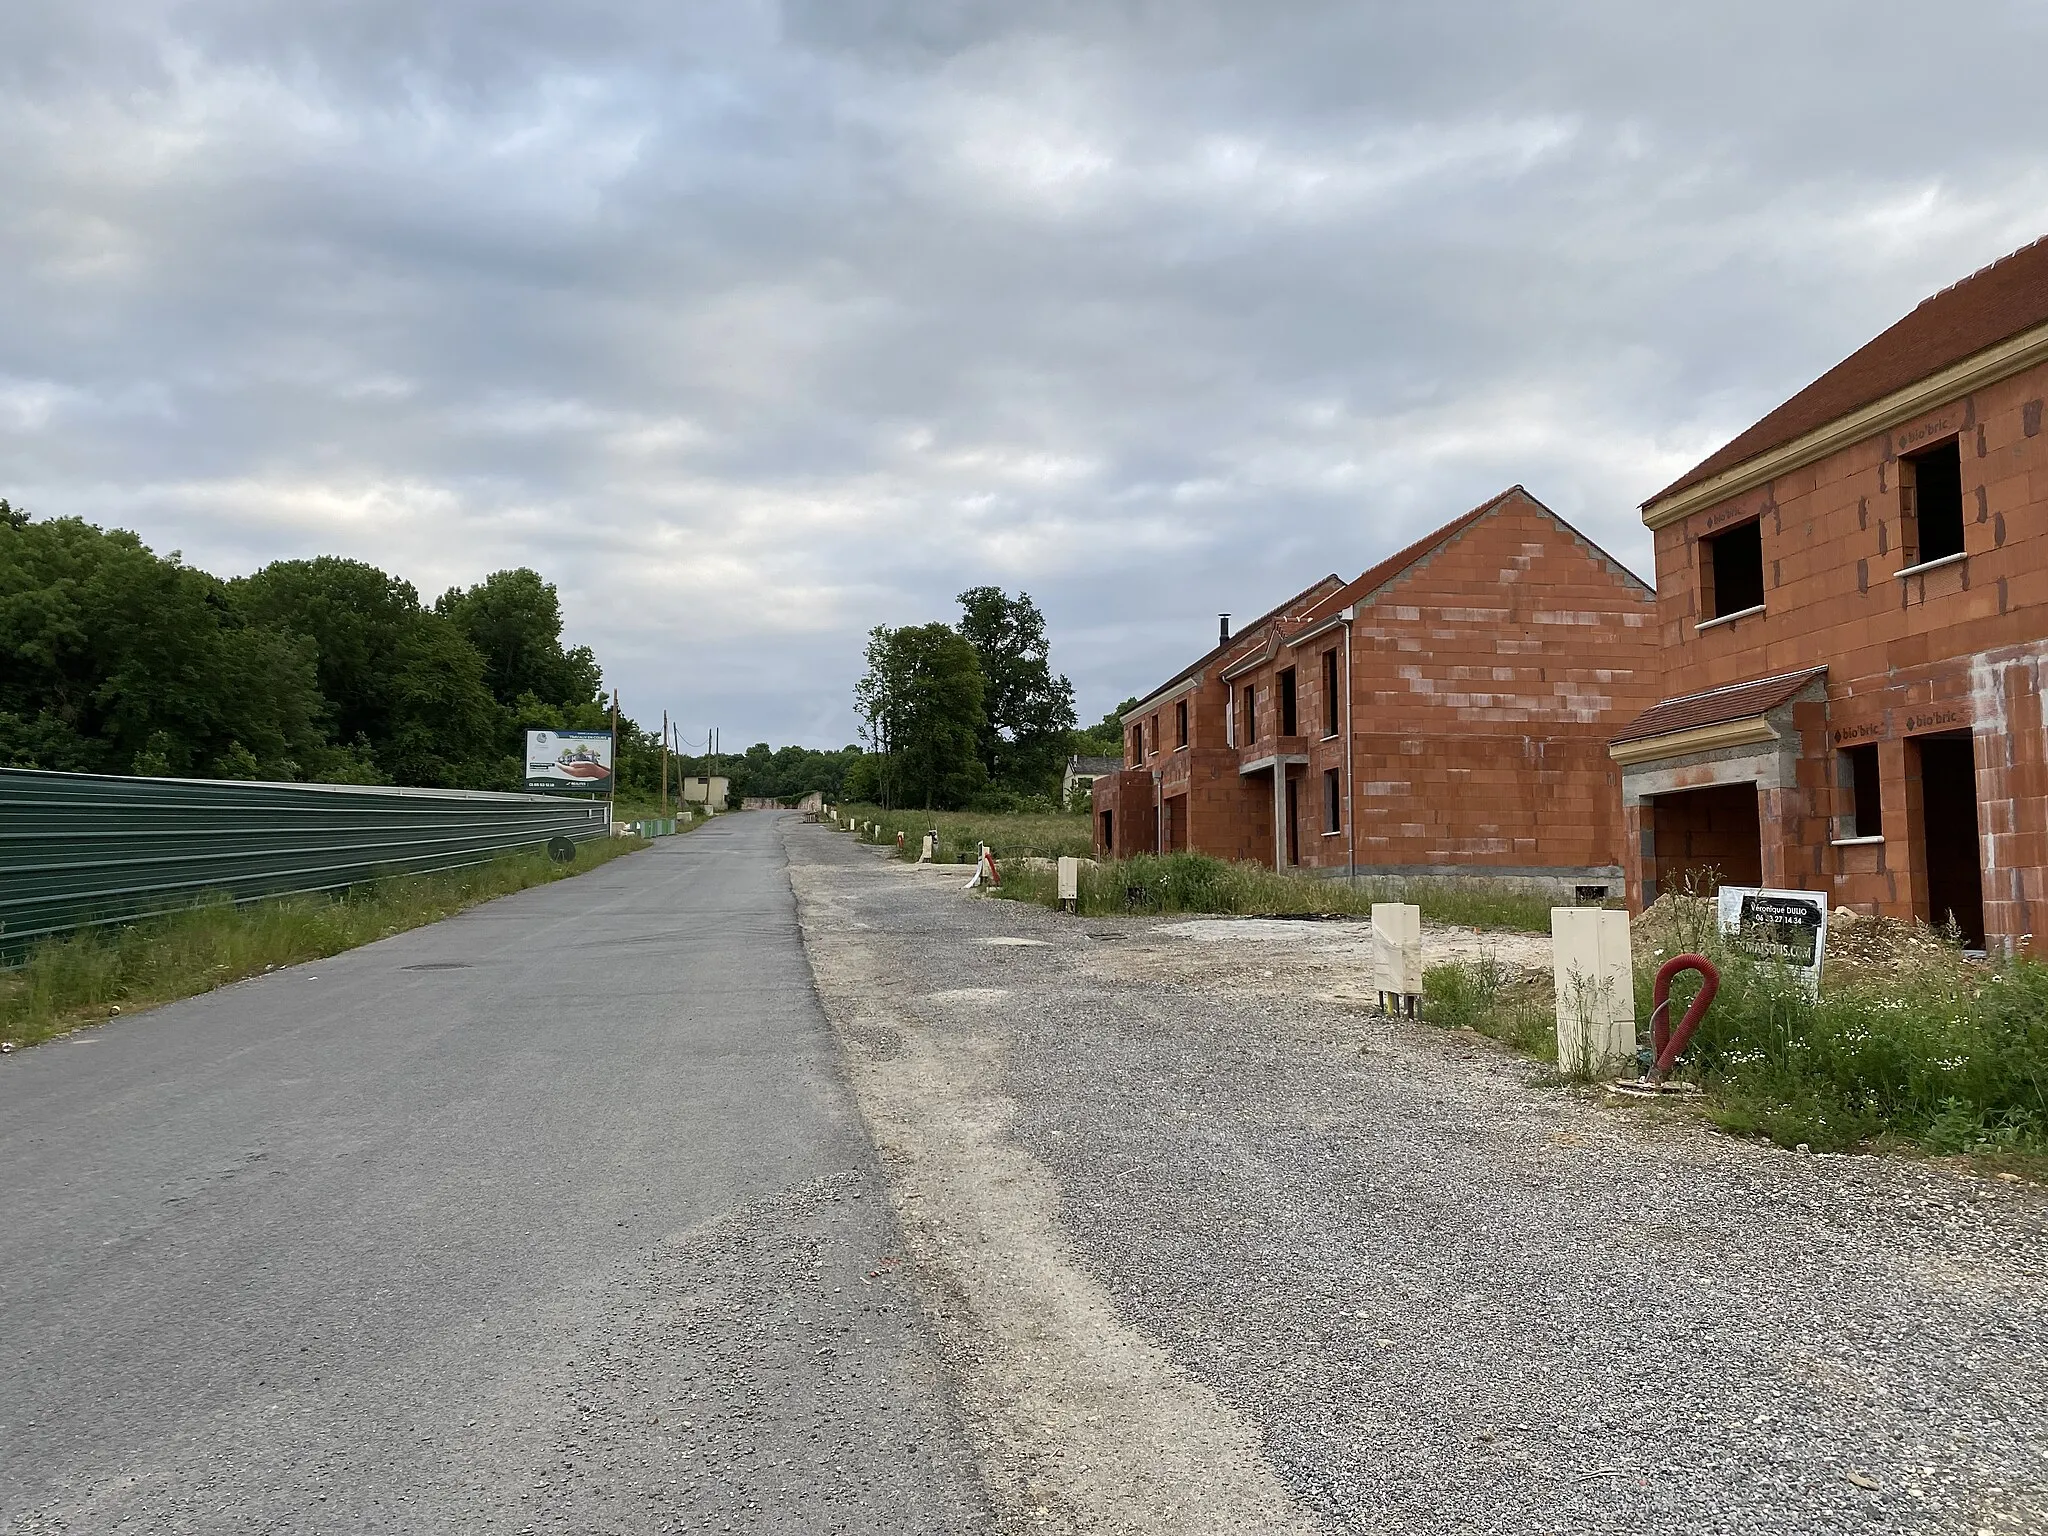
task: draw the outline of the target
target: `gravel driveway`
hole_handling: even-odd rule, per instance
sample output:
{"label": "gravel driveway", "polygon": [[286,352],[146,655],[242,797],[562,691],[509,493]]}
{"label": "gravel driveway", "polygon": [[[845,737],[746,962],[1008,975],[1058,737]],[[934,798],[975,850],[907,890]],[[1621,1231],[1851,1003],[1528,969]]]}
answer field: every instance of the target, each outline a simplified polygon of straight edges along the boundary
{"label": "gravel driveway", "polygon": [[1163,923],[1066,919],[1038,908],[962,896],[957,882],[891,863],[820,826],[791,826],[787,840],[813,967],[890,1174],[898,1211],[1005,1523],[1026,1530],[1787,1533],[2048,1531],[2048,1206],[2037,1189],[1897,1160],[1800,1155],[1726,1139],[1682,1119],[1594,1104],[1481,1040],[1370,1016],[1325,972],[1308,988],[1242,963],[1220,976]]}

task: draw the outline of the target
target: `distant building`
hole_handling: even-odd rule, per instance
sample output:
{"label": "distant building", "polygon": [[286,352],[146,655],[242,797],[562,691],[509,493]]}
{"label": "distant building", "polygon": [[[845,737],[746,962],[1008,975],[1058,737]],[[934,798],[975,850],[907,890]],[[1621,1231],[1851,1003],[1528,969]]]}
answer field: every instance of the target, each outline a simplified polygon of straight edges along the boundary
{"label": "distant building", "polygon": [[1061,806],[1071,805],[1076,790],[1089,790],[1097,778],[1116,773],[1122,766],[1122,760],[1115,756],[1084,756],[1077,755],[1069,757],[1062,779]]}
{"label": "distant building", "polygon": [[1606,753],[1609,739],[1658,695],[1654,592],[1517,485],[1347,583],[1333,573],[1219,644],[1124,715],[1125,766],[1093,784],[1097,850],[1113,856],[1180,850],[1339,874],[1516,877],[1572,899],[1584,888],[1619,894],[1623,859],[1619,769]]}
{"label": "distant building", "polygon": [[2007,949],[2048,930],[2048,545],[2048,433],[2048,240],[2038,241],[1938,293],[1648,501],[1641,514],[1654,533],[1664,698],[1614,737],[1610,754],[1621,767],[1630,901],[1637,906],[1683,884],[1726,883],[1826,890],[1832,902],[1870,913],[1956,924],[1966,941]]}
{"label": "distant building", "polygon": [[683,777],[680,781],[680,797],[684,803],[704,804],[713,812],[727,810],[730,782],[727,777]]}

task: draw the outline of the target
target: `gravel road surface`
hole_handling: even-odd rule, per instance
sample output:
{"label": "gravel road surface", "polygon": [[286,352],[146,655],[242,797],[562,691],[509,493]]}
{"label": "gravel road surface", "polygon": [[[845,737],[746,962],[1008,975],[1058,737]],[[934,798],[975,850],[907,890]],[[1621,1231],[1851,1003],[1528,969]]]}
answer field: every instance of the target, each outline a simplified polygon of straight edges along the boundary
{"label": "gravel road surface", "polygon": [[1170,1531],[1815,1533],[2048,1531],[2048,1213],[2039,1190],[1899,1160],[1801,1155],[1718,1137],[1684,1118],[1599,1105],[1478,1039],[1368,1015],[1327,968],[1296,986],[1278,944],[1263,963],[1142,920],[1086,921],[960,893],[960,881],[889,862],[822,827],[789,825],[787,835],[813,968],[892,1178],[906,1244],[929,1290],[1001,1520],[1020,1529]]}
{"label": "gravel road surface", "polygon": [[585,875],[496,901],[439,924],[4,1058],[0,1081],[0,1529],[15,1531],[955,1532],[986,1528],[987,1504],[899,1248],[874,1149],[852,1105],[801,946],[775,815],[736,815]]}

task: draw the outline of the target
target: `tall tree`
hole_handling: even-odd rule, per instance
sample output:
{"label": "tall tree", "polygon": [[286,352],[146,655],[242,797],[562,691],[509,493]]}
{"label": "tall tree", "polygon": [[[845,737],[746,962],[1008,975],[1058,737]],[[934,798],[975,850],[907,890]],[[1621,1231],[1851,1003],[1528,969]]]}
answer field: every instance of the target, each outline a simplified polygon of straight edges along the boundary
{"label": "tall tree", "polygon": [[587,646],[565,650],[561,643],[562,617],[557,589],[529,568],[498,571],[468,590],[450,589],[435,603],[435,611],[453,621],[483,657],[486,684],[499,703],[514,707],[524,694],[557,707],[574,707],[594,700],[602,683],[595,657]]}
{"label": "tall tree", "polygon": [[101,772],[296,778],[315,770],[323,749],[313,647],[306,641],[246,622],[219,580],[150,551],[132,532],[99,529],[75,518],[32,522],[11,509],[0,520],[0,760],[30,766]]}
{"label": "tall tree", "polygon": [[884,802],[921,803],[927,810],[962,805],[987,780],[977,745],[983,718],[984,684],[976,650],[964,637],[942,623],[894,629],[879,626],[871,632],[866,654],[868,669],[854,691],[867,743],[881,758]]}
{"label": "tall tree", "polygon": [[978,586],[959,594],[961,635],[974,646],[985,682],[984,720],[977,734],[977,748],[989,781],[1020,793],[1048,793],[1054,786],[1068,748],[1068,736],[1076,722],[1071,684],[1050,671],[1045,619],[1029,595],[1020,591],[1014,599],[995,586]]}
{"label": "tall tree", "polygon": [[317,649],[317,679],[328,710],[330,736],[343,743],[386,741],[394,732],[402,652],[420,624],[423,609],[414,586],[361,561],[325,556],[312,559],[277,561],[230,585],[242,610],[253,622],[310,639]]}

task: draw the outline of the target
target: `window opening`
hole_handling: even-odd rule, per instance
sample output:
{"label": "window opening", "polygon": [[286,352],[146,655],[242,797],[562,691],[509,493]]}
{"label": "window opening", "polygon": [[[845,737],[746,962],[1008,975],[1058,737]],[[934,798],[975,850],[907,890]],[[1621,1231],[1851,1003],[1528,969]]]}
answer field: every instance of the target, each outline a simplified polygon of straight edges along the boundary
{"label": "window opening", "polygon": [[1724,618],[1765,604],[1760,522],[1753,520],[1702,539],[1702,610],[1709,619]]}
{"label": "window opening", "polygon": [[1955,439],[1906,458],[1900,478],[1902,542],[1907,567],[1964,553],[1963,503],[1959,449]]}
{"label": "window opening", "polygon": [[1186,747],[1189,743],[1189,714],[1187,701],[1183,700],[1176,703],[1176,724],[1177,746]]}
{"label": "window opening", "polygon": [[1844,835],[1852,837],[1874,837],[1883,835],[1878,746],[1873,743],[1841,749],[1841,787],[1848,792],[1849,809]]}
{"label": "window opening", "polygon": [[1240,743],[1249,746],[1257,741],[1257,732],[1255,690],[1253,685],[1248,683],[1240,691],[1241,714]]}
{"label": "window opening", "polygon": [[1157,755],[1159,748],[1159,716],[1155,713],[1149,719],[1149,726],[1148,735],[1150,743],[1150,751],[1152,755]]}
{"label": "window opening", "polygon": [[1324,830],[1328,833],[1341,832],[1341,792],[1339,772],[1335,769],[1329,769],[1323,773],[1324,805]]}
{"label": "window opening", "polygon": [[1322,658],[1325,737],[1334,737],[1340,733],[1340,717],[1338,691],[1338,654],[1334,648],[1324,652]]}
{"label": "window opening", "polygon": [[1292,667],[1279,673],[1280,701],[1280,720],[1278,734],[1284,737],[1299,735],[1298,723],[1296,673]]}
{"label": "window opening", "polygon": [[1143,762],[1143,723],[1139,722],[1130,728],[1130,760],[1133,767]]}

